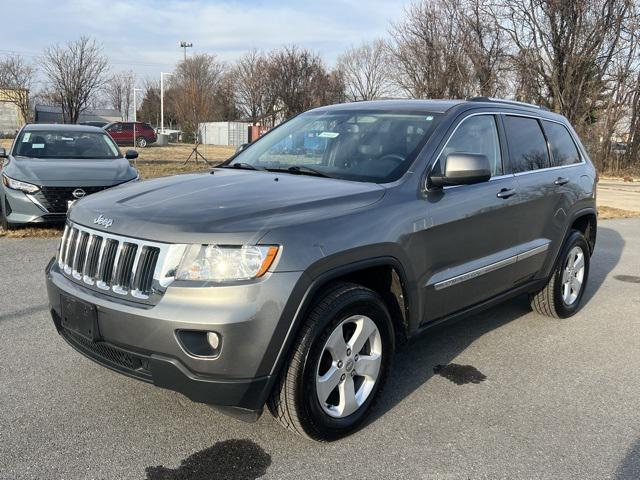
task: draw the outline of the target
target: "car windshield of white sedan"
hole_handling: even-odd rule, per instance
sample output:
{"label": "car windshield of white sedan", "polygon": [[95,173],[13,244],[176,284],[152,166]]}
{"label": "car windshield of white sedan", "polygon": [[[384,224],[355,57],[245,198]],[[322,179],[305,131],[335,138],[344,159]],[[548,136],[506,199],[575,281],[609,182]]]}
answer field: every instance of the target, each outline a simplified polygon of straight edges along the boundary
{"label": "car windshield of white sedan", "polygon": [[98,132],[49,130],[31,130],[22,132],[17,139],[13,155],[35,158],[50,159],[113,159],[121,157],[119,150],[111,138],[105,133]]}
{"label": "car windshield of white sedan", "polygon": [[277,128],[238,154],[227,166],[239,168],[256,169],[322,176],[365,182],[386,183],[396,180],[405,172],[431,134],[440,115],[435,113],[360,111],[334,111],[303,114]]}

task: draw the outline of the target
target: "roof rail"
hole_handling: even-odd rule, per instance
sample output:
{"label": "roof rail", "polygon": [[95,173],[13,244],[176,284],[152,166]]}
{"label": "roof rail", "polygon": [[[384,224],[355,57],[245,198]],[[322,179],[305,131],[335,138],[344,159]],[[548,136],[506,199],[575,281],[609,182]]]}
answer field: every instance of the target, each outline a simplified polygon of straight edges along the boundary
{"label": "roof rail", "polygon": [[550,111],[547,107],[519,101],[502,99],[492,97],[484,96],[478,96],[474,97],[467,98],[467,101],[478,102],[491,102],[509,104],[527,107],[541,109],[541,110]]}

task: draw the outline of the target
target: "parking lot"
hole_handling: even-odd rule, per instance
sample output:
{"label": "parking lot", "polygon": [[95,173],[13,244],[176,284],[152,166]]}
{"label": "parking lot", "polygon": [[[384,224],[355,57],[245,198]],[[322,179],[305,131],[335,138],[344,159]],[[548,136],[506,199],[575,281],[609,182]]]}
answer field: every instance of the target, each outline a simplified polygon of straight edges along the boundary
{"label": "parking lot", "polygon": [[[459,323],[445,327],[411,343],[397,354],[393,376],[369,426],[342,442],[314,444],[286,432],[267,414],[256,424],[244,424],[179,395],[112,373],[72,351],[57,335],[48,315],[43,268],[55,251],[56,239],[0,239],[0,478],[219,479],[287,478],[556,479],[640,479],[640,219],[601,221],[584,308],[573,318],[559,322],[532,313],[523,297]],[[447,364],[470,365],[471,377],[449,379],[434,373],[434,367]]]}

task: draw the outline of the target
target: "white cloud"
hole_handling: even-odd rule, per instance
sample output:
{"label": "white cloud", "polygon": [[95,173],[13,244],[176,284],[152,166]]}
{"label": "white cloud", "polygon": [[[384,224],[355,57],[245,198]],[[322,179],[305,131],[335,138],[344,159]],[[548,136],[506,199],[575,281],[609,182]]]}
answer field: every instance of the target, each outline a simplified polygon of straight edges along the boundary
{"label": "white cloud", "polygon": [[319,51],[329,63],[333,63],[338,54],[347,47],[385,35],[390,21],[400,18],[405,0],[326,0],[318,2],[291,0],[284,2],[266,1],[239,1],[175,0],[163,1],[141,0],[132,1],[116,0],[76,0],[66,1],[28,0],[3,6],[3,36],[7,37],[0,48],[37,53],[48,44],[71,40],[87,34],[101,42],[112,61],[114,70],[128,68],[126,64],[141,72],[156,73],[163,68],[170,68],[182,55],[177,43],[181,40],[194,42],[193,51],[213,53],[225,60],[232,60],[248,49],[254,47],[266,49],[294,43]]}

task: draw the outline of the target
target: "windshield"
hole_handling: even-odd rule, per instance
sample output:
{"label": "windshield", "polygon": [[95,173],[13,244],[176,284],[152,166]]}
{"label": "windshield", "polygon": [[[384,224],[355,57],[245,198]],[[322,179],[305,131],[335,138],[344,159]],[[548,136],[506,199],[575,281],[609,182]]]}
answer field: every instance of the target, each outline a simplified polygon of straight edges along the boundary
{"label": "windshield", "polygon": [[116,159],[122,156],[114,142],[108,134],[99,132],[51,130],[36,130],[22,131],[16,141],[12,155],[48,159]]}
{"label": "windshield", "polygon": [[412,113],[334,111],[302,114],[274,130],[235,156],[228,165],[239,167],[273,170],[282,170],[298,174],[319,174],[342,179],[367,182],[386,183],[398,179],[407,169],[432,132],[439,114],[426,112]]}

